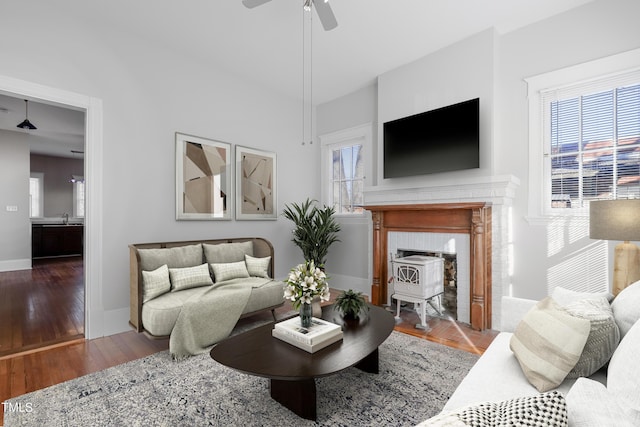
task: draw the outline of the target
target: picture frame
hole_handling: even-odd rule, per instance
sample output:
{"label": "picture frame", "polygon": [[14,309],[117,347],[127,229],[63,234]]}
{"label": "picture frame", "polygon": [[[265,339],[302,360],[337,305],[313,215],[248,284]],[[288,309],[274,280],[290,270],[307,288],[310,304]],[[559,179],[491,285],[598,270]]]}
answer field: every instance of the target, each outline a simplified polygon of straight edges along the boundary
{"label": "picture frame", "polygon": [[176,163],[176,220],[231,220],[233,202],[232,181],[231,144],[211,139],[176,132],[175,137]]}
{"label": "picture frame", "polygon": [[236,190],[236,201],[235,216],[237,220],[276,220],[278,215],[277,198],[277,162],[276,153],[236,145],[235,150]]}

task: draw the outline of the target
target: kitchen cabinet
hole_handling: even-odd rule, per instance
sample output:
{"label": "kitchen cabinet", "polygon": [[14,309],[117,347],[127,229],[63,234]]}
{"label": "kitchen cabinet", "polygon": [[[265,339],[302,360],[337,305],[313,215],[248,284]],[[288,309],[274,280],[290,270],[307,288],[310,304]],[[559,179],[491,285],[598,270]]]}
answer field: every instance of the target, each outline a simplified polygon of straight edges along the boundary
{"label": "kitchen cabinet", "polygon": [[84,234],[84,225],[46,224],[38,224],[32,226],[32,257],[36,258],[77,255],[82,255],[84,246],[83,242]]}

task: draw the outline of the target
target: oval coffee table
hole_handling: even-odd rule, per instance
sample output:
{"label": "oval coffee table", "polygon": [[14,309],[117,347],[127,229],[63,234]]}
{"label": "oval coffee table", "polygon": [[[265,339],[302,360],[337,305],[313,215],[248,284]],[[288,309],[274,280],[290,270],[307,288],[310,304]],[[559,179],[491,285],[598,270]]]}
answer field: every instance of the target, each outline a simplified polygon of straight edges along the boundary
{"label": "oval coffee table", "polygon": [[395,322],[392,314],[380,307],[370,305],[369,313],[358,320],[344,320],[332,306],[323,307],[323,319],[342,325],[343,329],[343,339],[312,354],[271,336],[274,323],[268,324],[229,338],[218,343],[210,352],[211,357],[219,363],[247,374],[269,378],[271,397],[301,417],[316,420],[316,395],[315,378],[331,375],[350,367],[354,366],[368,373],[378,373],[378,346],[386,340],[393,330]]}

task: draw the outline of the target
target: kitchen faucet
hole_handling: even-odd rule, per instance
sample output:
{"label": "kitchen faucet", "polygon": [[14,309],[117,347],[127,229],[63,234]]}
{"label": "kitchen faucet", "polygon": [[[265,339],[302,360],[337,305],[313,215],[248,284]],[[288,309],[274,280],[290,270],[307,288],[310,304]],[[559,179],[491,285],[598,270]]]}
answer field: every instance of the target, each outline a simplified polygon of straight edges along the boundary
{"label": "kitchen faucet", "polygon": [[63,224],[67,225],[69,220],[69,214],[65,212],[65,213],[62,214]]}

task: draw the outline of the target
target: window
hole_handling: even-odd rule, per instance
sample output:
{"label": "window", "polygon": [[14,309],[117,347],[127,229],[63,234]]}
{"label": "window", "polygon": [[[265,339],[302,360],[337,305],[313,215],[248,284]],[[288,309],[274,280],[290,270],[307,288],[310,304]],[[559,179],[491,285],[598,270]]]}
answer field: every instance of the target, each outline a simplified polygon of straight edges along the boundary
{"label": "window", "polygon": [[363,214],[364,192],[368,166],[367,153],[370,149],[371,132],[371,124],[341,131],[321,137],[324,167],[322,167],[324,203],[335,208],[336,214]]}
{"label": "window", "polygon": [[[640,78],[637,84],[621,86],[606,90],[559,98],[547,101],[545,112],[548,132],[545,139],[546,159],[550,173],[550,195],[549,202],[552,209],[565,208],[586,208],[590,200],[640,197]],[[546,101],[550,96],[542,96]]]}
{"label": "window", "polygon": [[73,217],[78,218],[84,218],[85,214],[85,192],[84,177],[78,177],[79,179],[74,180],[73,185]]}
{"label": "window", "polygon": [[590,200],[640,197],[640,48],[525,79],[528,85],[529,115],[529,187],[527,220],[532,224],[544,224],[553,217],[567,215],[587,215]]}
{"label": "window", "polygon": [[43,217],[43,192],[44,174],[39,172],[32,172],[30,177],[29,186],[29,213],[31,218],[38,217]]}

